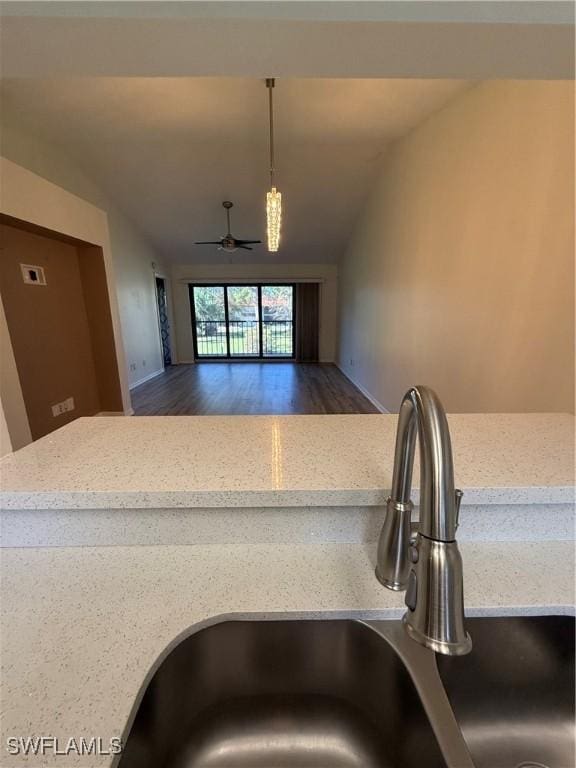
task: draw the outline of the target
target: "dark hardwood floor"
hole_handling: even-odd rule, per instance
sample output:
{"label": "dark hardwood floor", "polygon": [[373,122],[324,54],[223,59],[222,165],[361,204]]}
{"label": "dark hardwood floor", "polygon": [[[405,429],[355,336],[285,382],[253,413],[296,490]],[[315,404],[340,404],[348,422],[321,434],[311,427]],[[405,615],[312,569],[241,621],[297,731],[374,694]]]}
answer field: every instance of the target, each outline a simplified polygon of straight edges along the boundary
{"label": "dark hardwood floor", "polygon": [[310,364],[285,362],[263,363],[219,363],[171,366],[164,373],[134,389],[131,394],[135,415],[211,415],[274,414],[315,414],[378,413],[372,403],[332,364]]}

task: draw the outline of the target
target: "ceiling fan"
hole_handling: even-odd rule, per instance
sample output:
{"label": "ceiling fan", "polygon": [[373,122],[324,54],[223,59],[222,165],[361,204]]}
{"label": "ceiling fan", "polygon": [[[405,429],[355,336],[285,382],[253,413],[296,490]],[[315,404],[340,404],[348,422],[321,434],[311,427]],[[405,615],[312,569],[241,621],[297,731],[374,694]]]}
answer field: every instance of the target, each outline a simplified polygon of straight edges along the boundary
{"label": "ceiling fan", "polygon": [[217,245],[219,250],[230,252],[233,252],[238,249],[253,250],[249,245],[261,243],[261,240],[248,240],[238,239],[232,236],[230,224],[230,210],[233,206],[232,201],[224,201],[222,204],[226,211],[227,221],[227,234],[216,241],[201,241],[194,243],[197,245]]}

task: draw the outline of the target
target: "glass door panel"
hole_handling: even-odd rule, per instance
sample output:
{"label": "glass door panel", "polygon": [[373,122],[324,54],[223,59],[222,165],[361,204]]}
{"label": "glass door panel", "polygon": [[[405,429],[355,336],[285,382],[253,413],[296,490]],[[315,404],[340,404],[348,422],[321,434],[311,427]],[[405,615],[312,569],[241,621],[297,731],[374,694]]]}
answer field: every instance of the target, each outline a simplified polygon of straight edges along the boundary
{"label": "glass door panel", "polygon": [[260,329],[259,292],[257,286],[239,285],[241,286],[227,286],[229,339],[231,357],[260,357]]}
{"label": "glass door panel", "polygon": [[197,357],[228,357],[228,339],[225,296],[224,286],[194,286],[193,290],[195,329],[197,352]]}
{"label": "glass door panel", "polygon": [[264,357],[293,357],[294,352],[293,345],[294,334],[293,301],[293,286],[287,285],[262,285],[261,290],[262,334],[262,351]]}
{"label": "glass door panel", "polygon": [[294,290],[292,285],[223,285],[190,285],[190,293],[195,354],[198,359],[211,358],[246,358],[294,358]]}

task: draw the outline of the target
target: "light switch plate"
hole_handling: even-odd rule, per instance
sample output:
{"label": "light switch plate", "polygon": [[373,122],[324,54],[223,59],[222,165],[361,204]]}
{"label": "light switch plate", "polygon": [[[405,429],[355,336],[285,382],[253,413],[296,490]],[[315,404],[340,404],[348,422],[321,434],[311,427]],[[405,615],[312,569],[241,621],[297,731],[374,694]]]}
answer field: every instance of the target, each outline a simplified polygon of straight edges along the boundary
{"label": "light switch plate", "polygon": [[20,264],[21,272],[25,283],[31,285],[37,285],[46,286],[47,284],[44,269],[43,267],[26,264]]}

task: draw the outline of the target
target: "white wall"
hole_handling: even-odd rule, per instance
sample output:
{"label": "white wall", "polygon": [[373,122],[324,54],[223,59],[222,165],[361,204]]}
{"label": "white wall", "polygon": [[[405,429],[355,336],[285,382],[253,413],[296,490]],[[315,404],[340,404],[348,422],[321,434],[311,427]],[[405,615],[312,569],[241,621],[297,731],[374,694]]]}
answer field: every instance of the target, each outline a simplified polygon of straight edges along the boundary
{"label": "white wall", "polygon": [[[161,263],[155,253],[134,228],[120,217],[115,222],[114,230],[111,229],[111,239],[114,235],[113,248],[115,259],[117,282],[117,293],[120,310],[123,334],[125,341],[129,381],[131,388],[154,373],[163,370],[163,358],[159,334],[154,270],[152,263],[157,265],[156,270],[161,269]],[[131,370],[130,365],[136,366],[135,370]]]}
{"label": "white wall", "polygon": [[[90,179],[77,162],[70,158],[63,149],[36,138],[20,128],[14,116],[2,114],[2,155],[10,160],[103,209],[107,213],[111,250],[116,280],[116,287],[129,384],[133,385],[150,374],[163,369],[162,356],[158,328],[153,262],[161,267],[161,259],[137,229],[118,208],[116,204]],[[137,367],[131,371],[132,363]]]}
{"label": "white wall", "polygon": [[189,294],[189,282],[213,281],[230,282],[236,280],[240,282],[254,281],[291,282],[318,280],[320,284],[320,309],[319,354],[320,362],[334,362],[336,345],[337,293],[337,266],[325,264],[289,264],[249,265],[241,264],[219,265],[188,265],[180,264],[174,266],[172,272],[172,288],[176,335],[178,362],[184,363],[193,362],[194,355]]}
{"label": "white wall", "polygon": [[460,96],[390,147],[382,163],[380,173],[340,268],[339,362],[343,370],[389,410],[396,411],[405,390],[413,384],[428,384],[435,387],[450,412],[572,411],[574,394],[574,83],[548,82],[495,81],[483,83]]}

